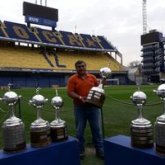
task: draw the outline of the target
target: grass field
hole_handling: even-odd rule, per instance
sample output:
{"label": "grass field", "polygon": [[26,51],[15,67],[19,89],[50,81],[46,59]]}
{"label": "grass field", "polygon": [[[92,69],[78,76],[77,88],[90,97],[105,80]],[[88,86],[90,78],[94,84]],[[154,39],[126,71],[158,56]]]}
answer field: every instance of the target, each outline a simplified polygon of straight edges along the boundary
{"label": "grass field", "polygon": [[[131,120],[137,118],[137,109],[132,103],[130,98],[137,89],[137,86],[132,85],[130,86],[111,86],[105,87],[106,99],[104,105],[102,109],[103,115],[103,125],[105,138],[121,134],[130,136],[130,124]],[[29,100],[35,95],[35,88],[23,88],[21,89],[13,89],[18,95],[22,95],[21,104],[21,113],[19,113],[18,105],[17,107],[16,114],[17,116],[21,115],[21,117],[25,125],[27,143],[29,143],[29,131],[30,125],[36,118],[36,111],[33,107],[28,104]],[[156,117],[163,113],[163,106],[160,100],[157,95],[153,91],[153,89],[157,89],[158,85],[145,85],[141,86],[141,90],[146,93],[147,97],[147,102],[143,110],[144,117],[149,120],[154,124]],[[75,130],[73,112],[72,100],[67,96],[65,88],[59,88],[58,91],[59,95],[63,98],[64,105],[61,111],[61,118],[67,122],[68,130],[70,136],[74,136]],[[91,137],[89,126],[88,125],[85,133],[86,143],[86,151],[87,155],[85,159],[81,161],[83,165],[89,165],[93,164],[98,165],[102,165],[104,161],[95,158],[95,154],[92,146]],[[51,98],[55,96],[55,89],[51,88],[44,88],[40,90],[40,94],[41,94],[50,100],[46,103],[42,112],[42,117],[46,120],[50,122],[54,119],[54,110],[50,104]],[[0,102],[0,124],[2,125],[4,121],[8,115],[8,110],[6,105],[2,102]],[[0,146],[2,149],[2,130],[0,130]],[[3,97],[5,90],[0,90],[0,97]]]}

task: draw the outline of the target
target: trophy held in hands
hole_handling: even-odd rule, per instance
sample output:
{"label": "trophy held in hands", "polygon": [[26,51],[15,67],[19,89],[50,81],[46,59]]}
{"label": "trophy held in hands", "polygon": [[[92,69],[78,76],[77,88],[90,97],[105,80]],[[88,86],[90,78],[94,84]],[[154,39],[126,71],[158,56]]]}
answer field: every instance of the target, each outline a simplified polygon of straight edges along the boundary
{"label": "trophy held in hands", "polygon": [[37,118],[32,124],[31,122],[30,130],[30,134],[31,146],[34,147],[41,147],[49,145],[51,143],[50,130],[50,126],[47,120],[42,119],[41,114],[42,109],[46,101],[47,103],[48,99],[45,99],[44,96],[40,95],[39,92],[39,88],[37,88],[36,91],[36,95],[31,98],[33,99],[29,101],[30,104],[34,106],[37,110]]}
{"label": "trophy held in hands", "polygon": [[146,102],[147,97],[145,93],[139,90],[138,89],[131,97],[133,103],[137,106],[138,112],[138,118],[134,120],[132,120],[131,125],[131,143],[133,147],[137,147],[142,148],[152,147],[153,145],[153,130],[151,122],[143,117],[142,114],[142,110],[143,106]]}
{"label": "trophy held in hands", "polygon": [[56,91],[56,96],[52,98],[51,103],[51,104],[55,110],[55,120],[53,120],[50,124],[51,135],[52,141],[53,142],[64,140],[68,139],[67,128],[66,122],[60,118],[60,111],[61,111],[60,109],[63,105],[63,101],[61,97],[60,96],[59,97],[56,89]]}
{"label": "trophy held in hands", "polygon": [[86,102],[97,106],[101,108],[103,106],[105,99],[105,92],[103,88],[103,84],[104,86],[103,81],[104,81],[110,76],[111,72],[111,70],[109,68],[105,67],[100,69],[100,74],[102,78],[99,85],[96,87],[92,87],[91,90],[90,90],[86,100]]}
{"label": "trophy held in hands", "polygon": [[21,119],[17,118],[15,115],[15,107],[18,102],[20,98],[16,93],[10,90],[10,85],[9,87],[9,91],[4,94],[3,98],[0,99],[7,104],[9,108],[9,118],[5,120],[2,126],[3,138],[4,147],[3,149],[4,151],[9,153],[11,152],[15,152],[20,151],[26,148],[25,135],[24,124]]}

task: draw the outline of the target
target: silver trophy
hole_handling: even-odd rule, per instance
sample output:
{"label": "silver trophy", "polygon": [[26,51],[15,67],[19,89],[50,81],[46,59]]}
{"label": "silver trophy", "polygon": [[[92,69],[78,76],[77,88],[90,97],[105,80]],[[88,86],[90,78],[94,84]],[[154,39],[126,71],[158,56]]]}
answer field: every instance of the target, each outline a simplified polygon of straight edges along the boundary
{"label": "silver trophy", "polygon": [[110,68],[106,67],[100,69],[100,74],[102,78],[99,85],[96,87],[92,87],[86,99],[86,102],[92,104],[101,108],[103,106],[105,99],[105,92],[103,88],[103,84],[104,86],[103,81],[104,81],[110,76],[111,72]]}
{"label": "silver trophy", "polygon": [[154,146],[153,145],[153,130],[151,122],[143,117],[142,112],[143,106],[146,102],[147,97],[145,93],[139,90],[135,92],[134,92],[132,97],[131,95],[132,102],[137,106],[138,112],[138,118],[134,120],[131,121],[131,145],[134,147],[145,148]]}
{"label": "silver trophy", "polygon": [[52,98],[51,103],[51,104],[55,110],[55,120],[54,120],[50,123],[50,127],[51,133],[52,142],[60,141],[63,140],[68,139],[67,128],[66,122],[60,118],[60,110],[61,112],[60,108],[63,106],[63,101],[61,97],[59,96],[58,95],[58,94],[56,89],[56,96]]}
{"label": "silver trophy", "polygon": [[41,118],[41,112],[46,101],[47,103],[48,99],[45,99],[44,96],[40,95],[39,92],[39,88],[37,88],[36,91],[36,95],[31,98],[33,99],[28,102],[37,109],[37,119],[33,122],[31,123],[30,130],[30,134],[31,146],[34,147],[42,147],[47,145],[51,143],[50,130],[50,126],[49,122]]}
{"label": "silver trophy", "polygon": [[24,124],[21,119],[17,118],[15,115],[15,109],[16,105],[18,102],[20,98],[15,92],[10,90],[10,85],[9,87],[9,91],[4,94],[3,98],[0,99],[1,100],[6,104],[8,105],[9,109],[9,118],[5,120],[2,126],[3,138],[4,146],[3,150],[6,152],[15,152],[20,151],[26,148],[25,135]]}
{"label": "silver trophy", "polygon": [[161,154],[165,154],[165,84],[162,84],[157,88],[158,89],[153,91],[159,96],[163,103],[163,109],[164,113],[161,115],[157,117],[155,124],[155,139],[156,147],[156,151]]}

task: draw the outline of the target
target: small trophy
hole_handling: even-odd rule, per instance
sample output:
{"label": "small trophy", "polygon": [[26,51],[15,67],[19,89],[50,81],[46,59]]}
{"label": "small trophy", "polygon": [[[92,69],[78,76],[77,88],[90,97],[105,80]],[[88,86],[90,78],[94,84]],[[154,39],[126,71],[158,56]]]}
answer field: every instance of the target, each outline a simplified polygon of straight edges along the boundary
{"label": "small trophy", "polygon": [[145,93],[139,90],[134,93],[133,92],[133,96],[131,96],[132,102],[137,106],[138,112],[138,118],[132,121],[131,124],[131,145],[134,147],[145,148],[154,146],[153,145],[153,130],[151,122],[143,117],[142,114],[142,110],[143,106],[146,102],[147,97]]}
{"label": "small trophy", "polygon": [[51,135],[52,141],[53,142],[64,140],[68,139],[67,128],[66,123],[65,121],[60,119],[60,114],[59,116],[60,110],[60,109],[63,105],[63,101],[61,97],[60,96],[59,97],[56,89],[56,91],[56,96],[52,98],[51,103],[51,104],[55,110],[55,120],[53,120],[50,124]]}
{"label": "small trophy", "polygon": [[96,87],[92,87],[91,90],[90,90],[86,100],[86,102],[94,105],[101,108],[103,106],[105,98],[105,93],[103,87],[103,81],[107,79],[110,75],[111,74],[111,70],[109,68],[105,67],[100,69],[100,74],[102,78],[99,85]]}
{"label": "small trophy", "polygon": [[9,118],[5,120],[2,126],[3,138],[4,146],[3,150],[6,152],[10,153],[11,152],[15,152],[20,151],[26,148],[25,135],[24,124],[21,119],[17,118],[15,115],[15,109],[16,105],[21,97],[16,94],[16,93],[10,90],[10,85],[9,87],[9,91],[4,94],[3,98],[0,99],[6,103],[4,104],[7,104],[9,108]]}
{"label": "small trophy", "polygon": [[155,89],[154,92],[157,92],[155,93],[159,96],[163,103],[163,108],[164,110],[163,109],[164,113],[163,114],[157,117],[155,124],[155,136],[156,150],[157,152],[164,155],[165,153],[165,84],[161,84],[156,91]]}
{"label": "small trophy", "polygon": [[33,105],[37,110],[37,118],[32,124],[31,122],[30,130],[30,134],[31,146],[34,147],[42,147],[47,145],[51,143],[50,130],[50,126],[48,122],[43,119],[42,120],[41,113],[42,109],[46,101],[47,103],[48,99],[46,99],[41,95],[39,93],[39,88],[37,88],[36,91],[36,95],[31,98],[33,99],[29,101],[29,104]]}

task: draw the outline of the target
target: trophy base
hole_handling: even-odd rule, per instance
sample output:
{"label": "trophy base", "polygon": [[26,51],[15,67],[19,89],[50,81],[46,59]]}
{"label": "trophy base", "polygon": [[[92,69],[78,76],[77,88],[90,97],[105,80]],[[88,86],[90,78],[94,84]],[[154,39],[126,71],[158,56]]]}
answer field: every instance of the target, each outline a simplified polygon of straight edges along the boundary
{"label": "trophy base", "polygon": [[161,155],[165,155],[165,146],[161,146],[156,144],[156,148],[155,146],[156,150],[156,152]]}
{"label": "trophy base", "polygon": [[89,93],[85,102],[96,106],[100,108],[103,106],[105,98],[105,95],[96,91],[90,91],[90,93]]}
{"label": "trophy base", "polygon": [[51,129],[42,129],[40,128],[39,130],[35,129],[36,130],[31,130],[30,134],[31,146],[35,148],[43,147],[49,145],[51,143],[50,130]]}
{"label": "trophy base", "polygon": [[6,152],[16,152],[24,150],[26,147],[26,145],[24,133],[24,125],[22,124],[16,125],[18,124],[11,126],[7,126],[3,125],[2,127],[3,135],[3,140],[4,146],[3,150]]}
{"label": "trophy base", "polygon": [[51,127],[50,129],[52,142],[54,142],[66,140],[68,139],[67,129],[66,125],[65,127]]}
{"label": "trophy base", "polygon": [[148,148],[153,147],[153,129],[150,127],[131,127],[131,144],[133,147],[142,148]]}
{"label": "trophy base", "polygon": [[4,148],[3,147],[4,152],[9,153],[13,153],[23,151],[25,148],[26,150],[26,144],[24,141],[23,143],[17,144],[15,148],[6,148],[8,147]]}
{"label": "trophy base", "polygon": [[155,145],[157,153],[165,155],[165,122],[163,121],[164,122],[157,121],[155,124],[155,135],[156,143],[155,141],[156,145]]}
{"label": "trophy base", "polygon": [[142,140],[144,141],[140,140],[137,140],[131,139],[131,145],[132,147],[141,148],[152,148],[153,146],[153,140],[144,140],[146,141]]}

